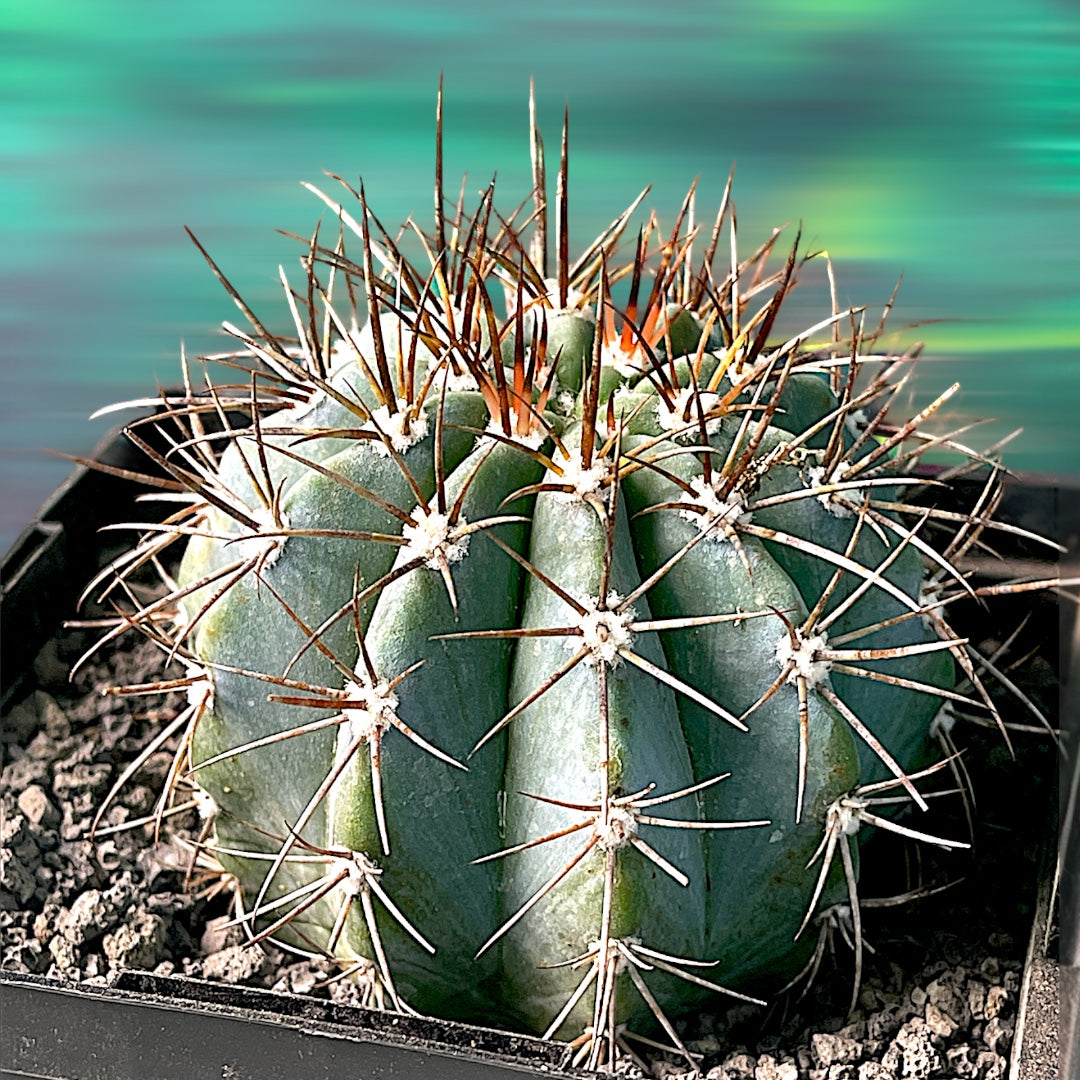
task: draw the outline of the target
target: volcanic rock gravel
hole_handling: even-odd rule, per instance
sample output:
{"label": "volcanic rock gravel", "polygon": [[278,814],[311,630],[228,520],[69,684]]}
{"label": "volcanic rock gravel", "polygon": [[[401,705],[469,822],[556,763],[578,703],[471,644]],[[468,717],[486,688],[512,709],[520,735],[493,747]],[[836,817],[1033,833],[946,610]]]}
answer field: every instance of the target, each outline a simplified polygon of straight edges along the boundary
{"label": "volcanic rock gravel", "polygon": [[[144,683],[160,677],[160,654],[153,644],[107,649],[69,683],[67,673],[81,645],[78,634],[51,640],[34,664],[36,687],[16,702],[3,721],[0,923],[3,968],[77,982],[107,983],[125,968],[186,975],[353,1001],[357,992],[347,981],[326,982],[334,968],[268,947],[250,946],[230,919],[228,883],[193,865],[191,843],[203,826],[195,809],[167,819],[156,842],[152,823],[121,831],[111,828],[152,815],[172,758],[172,746],[163,747],[120,789],[90,839],[91,822],[121,772],[183,704],[178,696],[105,696],[98,687]],[[837,941],[814,987],[801,1001],[791,992],[766,1011],[741,1005],[691,1019],[682,1033],[709,1080],[872,1080],[953,1078],[992,1080],[1005,1077],[1019,989],[1028,901],[1012,893],[1001,910],[991,907],[993,889],[977,882],[974,888],[947,890],[939,897],[867,913],[863,932],[876,951],[865,958],[865,976],[855,1012],[847,1016],[851,974],[851,949]],[[668,1054],[650,1061],[656,1077],[688,1076],[686,1061]],[[1029,845],[1019,844],[1022,865],[1001,870],[1017,880],[1036,877]],[[994,856],[976,862],[979,875],[993,874],[1002,844],[993,844]],[[630,1076],[643,1074],[628,1060],[617,1071]]]}

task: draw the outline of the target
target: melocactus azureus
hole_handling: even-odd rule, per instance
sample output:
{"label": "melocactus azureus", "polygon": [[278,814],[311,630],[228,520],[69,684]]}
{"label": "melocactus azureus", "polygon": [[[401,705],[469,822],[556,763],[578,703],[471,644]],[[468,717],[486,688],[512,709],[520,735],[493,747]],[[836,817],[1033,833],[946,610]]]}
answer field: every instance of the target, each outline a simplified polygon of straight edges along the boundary
{"label": "melocactus azureus", "polygon": [[972,589],[954,563],[990,527],[997,470],[970,514],[932,510],[911,500],[926,484],[914,471],[930,438],[920,427],[956,387],[907,422],[892,419],[887,405],[912,354],[887,355],[861,309],[830,307],[805,331],[779,335],[777,316],[808,256],[776,232],[749,256],[738,254],[729,184],[716,218],[698,227],[693,189],[668,230],[650,215],[625,245],[641,197],[571,262],[565,127],[554,205],[547,205],[543,144],[533,125],[533,197],[504,216],[488,186],[472,209],[444,198],[439,154],[434,229],[393,238],[368,209],[363,188],[316,193],[332,212],[304,249],[299,287],[282,275],[289,330],[272,333],[217,271],[250,325],[231,326],[233,378],[171,395],[153,421],[167,449],[151,451],[142,421],[129,429],[160,466],[175,510],[94,581],[120,602],[137,570],[157,566],[165,589],[123,617],[159,642],[169,663],[161,688],[186,687],[188,706],[169,727],[181,740],[163,809],[176,792],[196,793],[211,822],[202,854],[229,875],[250,937],[333,960],[380,1007],[516,1025],[580,1043],[580,1062],[611,1063],[631,1031],[660,1027],[681,1047],[670,1020],[714,991],[748,997],[785,983],[815,950],[812,924],[845,912],[858,943],[859,842],[866,822],[947,847],[960,843],[919,829],[928,789],[949,769],[954,708],[997,718],[984,663],[947,625],[948,602]]}

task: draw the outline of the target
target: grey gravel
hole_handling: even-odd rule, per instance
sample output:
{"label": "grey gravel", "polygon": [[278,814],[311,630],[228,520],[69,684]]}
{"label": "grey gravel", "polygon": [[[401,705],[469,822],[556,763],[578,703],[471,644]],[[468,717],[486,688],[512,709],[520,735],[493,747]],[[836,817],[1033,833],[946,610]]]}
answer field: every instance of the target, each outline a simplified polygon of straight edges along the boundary
{"label": "grey gravel", "polygon": [[[332,968],[275,950],[245,945],[240,931],[229,923],[228,895],[193,894],[185,885],[189,857],[182,844],[201,828],[194,812],[173,819],[155,844],[150,825],[89,840],[91,822],[123,768],[181,703],[173,698],[131,700],[100,695],[96,684],[130,684],[156,677],[160,655],[150,644],[113,653],[109,667],[89,666],[71,688],[61,677],[70,662],[71,644],[54,640],[35,664],[41,684],[3,718],[3,814],[0,823],[0,927],[3,967],[72,981],[109,982],[124,968],[183,974],[350,1001],[356,993],[346,981],[326,983]],[[846,1017],[851,955],[844,953],[806,1000],[788,1004],[763,1021],[757,1008],[739,1005],[684,1022],[683,1035],[709,1080],[997,1080],[1004,1077],[1015,1018],[1022,958],[1012,936],[994,927],[972,943],[945,931],[935,956],[928,952],[906,972],[883,947],[870,959],[855,1013]],[[149,815],[171,759],[167,748],[152,757],[101,818],[102,829]],[[653,1062],[654,1077],[688,1077],[686,1062],[672,1055]],[[900,924],[891,951],[911,953],[907,924]],[[618,1073],[641,1075],[629,1062]]]}

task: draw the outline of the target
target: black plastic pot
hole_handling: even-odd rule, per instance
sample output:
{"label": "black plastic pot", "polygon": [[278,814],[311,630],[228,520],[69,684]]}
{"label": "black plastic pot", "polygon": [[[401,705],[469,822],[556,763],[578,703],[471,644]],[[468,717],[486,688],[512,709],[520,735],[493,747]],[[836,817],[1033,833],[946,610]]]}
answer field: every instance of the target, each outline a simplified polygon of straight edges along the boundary
{"label": "black plastic pot", "polygon": [[390,1076],[404,1080],[509,1080],[523,1076],[566,1077],[581,1073],[563,1069],[564,1046],[484,1029],[382,1013],[311,999],[179,977],[127,972],[111,987],[67,985],[42,977],[6,974],[0,980],[3,1037],[0,1043],[0,1076],[46,1077],[50,1080],[185,1080],[219,1077],[241,1080],[330,1080]]}
{"label": "black plastic pot", "polygon": [[[562,1045],[468,1026],[378,1013],[318,1000],[183,978],[127,971],[109,988],[69,984],[42,977],[0,972],[0,1075],[72,1080],[216,1077],[232,1078],[407,1077],[471,1078],[574,1075]],[[1061,775],[1059,816],[1048,806],[1044,835],[1032,839],[1044,845],[1043,873],[1025,972],[1010,1075],[1015,1080],[1050,1080],[1060,1051],[1062,1077],[1071,1077],[1080,1066],[1077,1014],[1080,997],[1080,827],[1076,826],[1080,719],[1080,624],[1073,604],[1060,605],[1062,710],[1070,751]],[[80,466],[57,491],[4,558],[1,608],[4,710],[26,693],[33,659],[63,620],[73,614],[76,598],[102,557],[99,526],[124,518],[139,487],[131,481]],[[998,515],[1034,531],[1060,539],[1074,553],[1080,550],[1080,484],[1074,479],[1031,478],[1010,485]],[[1022,543],[1001,545],[1010,560],[978,567],[984,578],[1048,573],[1044,548]],[[145,462],[122,437],[110,436],[96,449],[95,458],[117,469],[145,470]],[[1056,817],[1063,823],[1059,849]]]}

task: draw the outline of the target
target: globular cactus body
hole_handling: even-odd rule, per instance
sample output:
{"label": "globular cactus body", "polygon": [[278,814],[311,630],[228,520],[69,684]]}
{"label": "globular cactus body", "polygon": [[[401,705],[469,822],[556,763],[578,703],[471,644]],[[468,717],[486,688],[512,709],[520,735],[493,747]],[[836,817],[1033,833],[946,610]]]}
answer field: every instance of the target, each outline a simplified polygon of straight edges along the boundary
{"label": "globular cactus body", "polygon": [[[473,218],[437,219],[427,277],[410,267],[361,202],[358,217],[322,196],[363,243],[363,265],[313,241],[305,266],[310,310],[289,290],[297,338],[235,332],[260,367],[249,387],[173,403],[189,437],[162,460],[191,503],[143,541],[144,562],[183,537],[188,548],[169,595],[130,618],[155,626],[171,603],[174,648],[193,671],[191,718],[180,761],[217,807],[210,853],[237,879],[251,934],[334,960],[383,1006],[516,1024],[582,1042],[583,1061],[610,1062],[624,1045],[623,1027],[661,1026],[679,1046],[670,1018],[717,989],[740,997],[790,979],[813,949],[807,922],[837,902],[855,903],[861,821],[889,828],[896,805],[871,815],[875,792],[925,808],[918,782],[939,754],[931,725],[944,697],[978,703],[954,687],[973,667],[934,604],[944,581],[967,588],[929,536],[952,518],[909,506],[919,429],[890,423],[882,406],[893,364],[861,359],[875,335],[861,336],[855,313],[835,311],[809,332],[774,343],[775,316],[796,275],[798,241],[782,271],[765,274],[771,243],[716,285],[711,267],[724,210],[699,270],[681,216],[669,239],[654,241],[655,220],[640,234],[621,328],[611,293],[614,252],[625,215],[571,267],[561,244],[557,279],[546,278],[543,175],[535,193],[539,246],[505,227],[492,239],[490,189]],[[324,262],[367,298],[371,321],[351,332],[319,275]],[[203,419],[227,406],[247,411],[248,420],[208,434]],[[962,527],[975,536],[990,520],[969,514]],[[491,302],[498,288],[508,297],[505,316]]]}

